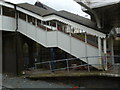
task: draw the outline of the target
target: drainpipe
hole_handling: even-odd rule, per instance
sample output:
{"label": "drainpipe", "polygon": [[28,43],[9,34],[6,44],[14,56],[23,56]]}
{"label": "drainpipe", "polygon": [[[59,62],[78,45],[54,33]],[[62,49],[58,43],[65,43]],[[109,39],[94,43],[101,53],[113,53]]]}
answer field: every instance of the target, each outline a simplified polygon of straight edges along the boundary
{"label": "drainpipe", "polygon": [[17,35],[18,25],[18,13],[16,9],[16,5],[14,5],[15,13],[16,24],[15,35],[15,46],[16,50],[15,48],[16,52],[16,73],[18,76],[18,61],[17,58],[18,60],[17,47],[17,37],[18,33]]}

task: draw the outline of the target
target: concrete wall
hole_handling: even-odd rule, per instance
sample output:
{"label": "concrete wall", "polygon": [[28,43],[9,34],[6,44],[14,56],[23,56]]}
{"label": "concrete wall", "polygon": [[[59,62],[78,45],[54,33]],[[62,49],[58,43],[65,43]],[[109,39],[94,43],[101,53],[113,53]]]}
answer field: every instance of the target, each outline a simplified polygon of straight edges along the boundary
{"label": "concrete wall", "polygon": [[3,35],[3,72],[12,73],[16,74],[19,73],[17,74],[21,73],[21,71],[25,69],[24,64],[25,66],[25,60],[24,55],[23,51],[24,53],[23,47],[24,43],[27,43],[29,46],[29,51],[28,55],[29,59],[29,65],[27,66],[32,67],[33,67],[34,61],[33,53],[35,52],[33,51],[34,45],[35,42],[34,41],[30,39],[25,36],[24,36],[18,32],[17,33],[13,32],[14,33],[10,32],[4,32]]}
{"label": "concrete wall", "polygon": [[16,71],[16,58],[15,45],[15,40],[14,36],[3,36],[3,72],[11,73],[15,73]]}

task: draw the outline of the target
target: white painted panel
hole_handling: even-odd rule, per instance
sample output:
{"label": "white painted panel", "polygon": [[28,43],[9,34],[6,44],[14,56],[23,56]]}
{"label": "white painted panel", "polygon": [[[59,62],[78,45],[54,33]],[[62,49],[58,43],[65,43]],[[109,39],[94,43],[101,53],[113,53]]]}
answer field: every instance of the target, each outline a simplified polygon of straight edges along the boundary
{"label": "white painted panel", "polygon": [[36,37],[37,42],[41,44],[42,45],[48,47],[46,46],[46,42],[47,38],[46,40],[47,36],[46,37],[47,33],[47,32],[39,28],[37,28],[37,32]]}
{"label": "white painted panel", "polygon": [[57,31],[49,31],[51,32],[47,32],[47,46],[50,47],[57,47]]}
{"label": "white painted panel", "polygon": [[0,14],[0,30],[2,30],[2,16]]}
{"label": "white painted panel", "polygon": [[74,38],[71,38],[71,48],[72,54],[79,58],[81,57],[85,57],[85,43],[81,41]]}
{"label": "white painted panel", "polygon": [[65,34],[61,32],[58,32],[58,47],[69,53],[70,53],[70,36]]}
{"label": "white painted panel", "polygon": [[24,21],[20,19],[18,21],[18,31],[24,34],[25,35],[27,35],[27,25],[26,21]]}
{"label": "white painted panel", "polygon": [[[88,60],[89,64],[99,64],[99,57],[97,56],[99,56],[98,52],[98,48],[94,47],[90,45],[87,45],[87,56],[89,57]],[[98,65],[94,65],[92,66],[98,67]]]}
{"label": "white painted panel", "polygon": [[16,22],[15,18],[4,16],[2,16],[2,26],[3,30],[11,31],[15,31],[16,27]]}
{"label": "white painted panel", "polygon": [[46,44],[46,31],[42,30],[43,29],[37,28],[37,27],[32,25],[32,24],[26,22],[26,21],[19,19],[19,21],[18,25],[19,23],[18,27],[19,25],[18,31],[25,35],[31,39],[42,45],[47,47]]}
{"label": "white painted panel", "polygon": [[36,32],[37,28],[33,25],[29,23],[27,23],[27,37],[28,35],[31,39],[36,40]]}

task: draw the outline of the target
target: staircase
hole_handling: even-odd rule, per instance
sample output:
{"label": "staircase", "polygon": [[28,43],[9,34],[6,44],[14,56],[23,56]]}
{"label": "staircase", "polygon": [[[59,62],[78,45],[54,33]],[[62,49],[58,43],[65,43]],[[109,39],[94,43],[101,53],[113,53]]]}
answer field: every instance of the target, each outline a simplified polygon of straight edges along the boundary
{"label": "staircase", "polygon": [[100,64],[100,61],[102,61],[98,58],[83,58],[81,57],[86,57],[99,56],[98,51],[97,45],[94,45],[96,44],[90,42],[90,41],[86,44],[84,39],[76,35],[72,34],[70,34],[70,35],[60,31],[56,30],[54,31],[49,29],[44,26],[42,26],[42,25],[38,27],[39,26],[35,26],[23,20],[19,19],[18,24],[19,28],[18,26],[18,32],[19,32],[28,37],[29,38],[30,38],[40,44],[48,48],[49,47],[57,47],[76,57],[76,58],[80,58],[83,61],[90,64],[94,67],[98,69],[101,69],[101,67],[95,64]]}

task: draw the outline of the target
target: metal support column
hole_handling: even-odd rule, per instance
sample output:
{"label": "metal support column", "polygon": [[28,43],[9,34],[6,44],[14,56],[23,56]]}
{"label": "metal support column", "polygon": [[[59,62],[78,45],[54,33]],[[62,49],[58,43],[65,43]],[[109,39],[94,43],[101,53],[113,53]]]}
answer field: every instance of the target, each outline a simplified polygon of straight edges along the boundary
{"label": "metal support column", "polygon": [[56,30],[58,30],[58,24],[56,20]]}
{"label": "metal support column", "polygon": [[101,59],[102,55],[102,48],[101,43],[101,39],[102,38],[98,37],[98,49],[99,57],[99,61],[100,67],[99,65],[100,69],[102,65],[102,57]]}
{"label": "metal support column", "polygon": [[67,71],[69,72],[70,71],[69,66],[69,61],[66,59]]}
{"label": "metal support column", "polygon": [[87,64],[88,68],[89,73],[90,71],[89,62],[88,58],[87,49],[87,33],[85,31],[85,53],[86,57],[85,55],[87,63],[88,65]]}
{"label": "metal support column", "polygon": [[113,44],[114,43],[113,40],[112,36],[110,40],[111,42],[111,46],[110,44],[111,48],[111,57],[112,63],[114,66],[115,61],[114,63],[114,51]]}
{"label": "metal support column", "polygon": [[107,46],[106,42],[106,38],[105,37],[103,41],[104,51],[104,58],[103,62],[104,66],[104,69],[107,70],[107,49],[106,44]]}

